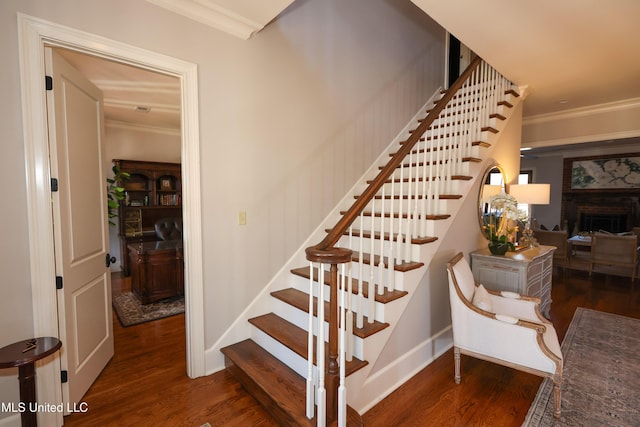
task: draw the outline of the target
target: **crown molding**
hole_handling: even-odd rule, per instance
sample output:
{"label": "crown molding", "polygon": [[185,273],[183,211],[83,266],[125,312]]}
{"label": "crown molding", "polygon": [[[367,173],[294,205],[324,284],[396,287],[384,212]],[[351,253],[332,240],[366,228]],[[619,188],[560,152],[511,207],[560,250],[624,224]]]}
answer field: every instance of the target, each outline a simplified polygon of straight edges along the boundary
{"label": "crown molding", "polygon": [[635,109],[640,107],[640,98],[632,98],[628,99],[607,103],[572,109],[559,112],[536,115],[523,118],[523,126],[546,123],[554,121],[564,120],[590,116],[611,112],[619,112],[619,111]]}
{"label": "crown molding", "polygon": [[147,0],[148,2],[209,26],[245,40],[249,39],[254,33],[262,29],[268,22],[262,23],[256,22],[217,4],[212,1],[202,0]]}
{"label": "crown molding", "polygon": [[[179,118],[181,110],[179,105],[144,102],[141,106],[147,107],[155,112],[158,112],[166,114],[173,114]],[[112,99],[105,97],[103,101],[104,106],[114,108],[129,110],[134,110],[142,104],[136,100],[128,101],[117,99]]]}
{"label": "crown molding", "polygon": [[123,91],[130,92],[162,94],[180,96],[181,92],[179,83],[166,83],[156,82],[134,81],[114,80],[98,79],[94,79],[91,81],[103,91]]}
{"label": "crown molding", "polygon": [[181,129],[177,129],[164,127],[155,126],[138,124],[128,122],[124,122],[116,120],[105,120],[105,126],[109,128],[128,130],[133,131],[153,133],[174,136],[181,137]]}

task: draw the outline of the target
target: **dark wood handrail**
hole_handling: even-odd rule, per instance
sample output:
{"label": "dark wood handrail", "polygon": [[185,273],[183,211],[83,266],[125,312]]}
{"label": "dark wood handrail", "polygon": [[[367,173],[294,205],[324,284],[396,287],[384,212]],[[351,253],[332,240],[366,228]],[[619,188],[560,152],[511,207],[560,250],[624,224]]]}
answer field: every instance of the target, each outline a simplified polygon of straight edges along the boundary
{"label": "dark wood handrail", "polygon": [[400,150],[394,154],[390,160],[381,170],[376,177],[341,218],[320,243],[306,250],[308,259],[323,254],[326,259],[332,248],[337,242],[393,173],[440,114],[452,98],[483,60],[477,56],[466,69],[446,92],[443,96],[402,146]]}
{"label": "dark wood handrail", "polygon": [[308,261],[330,265],[329,334],[329,349],[327,361],[326,376],[327,405],[326,419],[330,424],[337,419],[337,392],[339,381],[338,346],[338,264],[351,262],[352,250],[334,246],[363,210],[410,152],[468,78],[481,63],[481,59],[477,57],[446,92],[399,150],[382,169],[371,183],[322,241],[317,245],[305,249],[306,255]]}

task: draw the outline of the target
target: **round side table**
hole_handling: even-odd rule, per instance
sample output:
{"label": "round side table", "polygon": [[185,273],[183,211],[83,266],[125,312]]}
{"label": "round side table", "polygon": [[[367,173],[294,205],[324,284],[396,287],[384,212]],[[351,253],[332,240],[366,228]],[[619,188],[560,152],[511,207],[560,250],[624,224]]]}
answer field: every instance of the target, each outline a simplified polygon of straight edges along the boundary
{"label": "round side table", "polygon": [[48,356],[54,353],[60,349],[62,344],[58,338],[52,337],[41,337],[17,342],[0,349],[0,369],[19,367],[20,402],[24,405],[24,409],[21,413],[22,426],[37,426],[37,411],[31,410],[36,403],[35,362]]}

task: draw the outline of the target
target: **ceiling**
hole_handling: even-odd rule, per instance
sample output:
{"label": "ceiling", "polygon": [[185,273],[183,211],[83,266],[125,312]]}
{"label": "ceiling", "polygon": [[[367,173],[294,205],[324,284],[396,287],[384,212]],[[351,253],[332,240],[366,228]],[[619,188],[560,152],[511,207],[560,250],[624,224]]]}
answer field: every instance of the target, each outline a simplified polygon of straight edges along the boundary
{"label": "ceiling", "polygon": [[[528,85],[528,96],[524,105],[524,118],[599,105],[640,99],[640,0],[618,0],[606,3],[599,0],[540,0],[533,2],[506,0],[485,0],[481,2],[466,0],[411,0],[462,42],[518,85]],[[105,98],[105,115],[109,123],[133,123],[180,131],[180,83],[176,78],[74,53],[68,51],[64,56],[103,90]],[[147,0],[152,3],[239,37],[247,39],[266,25],[295,0]],[[150,108],[148,112],[137,112],[137,106]]]}
{"label": "ceiling", "polygon": [[103,92],[105,123],[111,126],[125,126],[141,128],[151,128],[155,131],[174,133],[180,132],[181,126],[181,93],[180,80],[176,77],[163,74],[63,49],[56,49],[67,61],[77,69]]}
{"label": "ceiling", "polygon": [[615,102],[640,97],[640,0],[617,0],[609,2],[598,0],[539,0],[535,1],[491,0],[476,1],[464,0],[411,0],[436,21],[499,71],[518,85],[528,85],[529,94],[524,105],[525,117]]}

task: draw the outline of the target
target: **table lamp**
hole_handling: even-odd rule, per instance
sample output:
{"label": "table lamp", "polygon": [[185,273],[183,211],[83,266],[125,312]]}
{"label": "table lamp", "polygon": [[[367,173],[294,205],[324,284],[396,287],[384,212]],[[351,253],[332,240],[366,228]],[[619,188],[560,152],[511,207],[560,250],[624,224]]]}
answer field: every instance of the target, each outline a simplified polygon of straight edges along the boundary
{"label": "table lamp", "polygon": [[[550,203],[550,184],[514,184],[509,187],[509,193],[520,203],[532,205],[545,205]],[[535,241],[531,227],[531,219],[529,214],[528,216],[527,224],[523,234],[523,239],[531,246],[535,246]]]}

